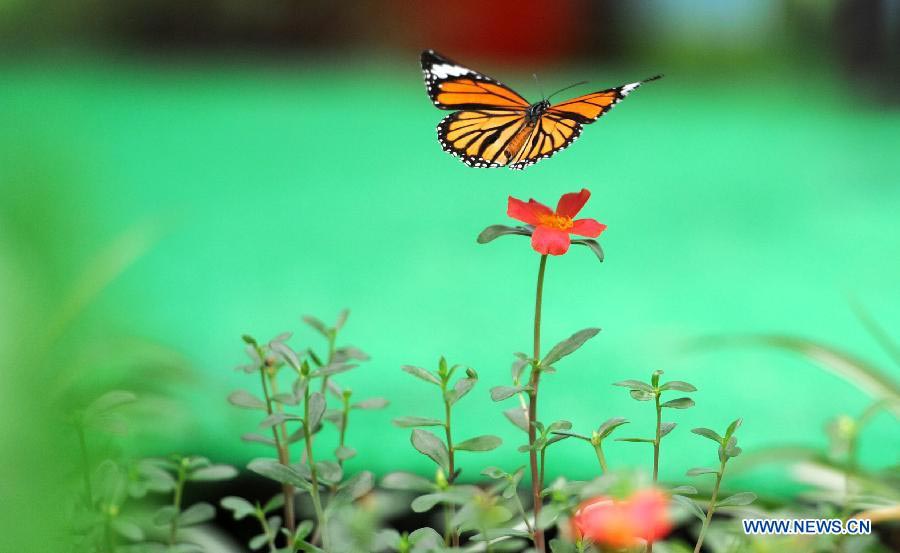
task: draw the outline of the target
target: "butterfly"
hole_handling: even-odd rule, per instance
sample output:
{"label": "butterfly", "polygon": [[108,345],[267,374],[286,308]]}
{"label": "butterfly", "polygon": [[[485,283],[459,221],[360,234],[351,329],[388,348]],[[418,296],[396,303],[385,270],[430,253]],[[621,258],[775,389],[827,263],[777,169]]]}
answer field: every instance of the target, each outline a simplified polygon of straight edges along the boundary
{"label": "butterfly", "polygon": [[530,103],[517,93],[497,80],[459,64],[430,49],[421,53],[421,61],[427,92],[435,106],[444,110],[456,110],[441,121],[437,127],[438,140],[444,150],[456,156],[471,167],[508,167],[515,170],[521,170],[567,147],[578,138],[584,125],[594,122],[630,93],[646,82],[659,79],[659,75],[640,81],[584,95],[552,105],[547,98],[535,103]]}

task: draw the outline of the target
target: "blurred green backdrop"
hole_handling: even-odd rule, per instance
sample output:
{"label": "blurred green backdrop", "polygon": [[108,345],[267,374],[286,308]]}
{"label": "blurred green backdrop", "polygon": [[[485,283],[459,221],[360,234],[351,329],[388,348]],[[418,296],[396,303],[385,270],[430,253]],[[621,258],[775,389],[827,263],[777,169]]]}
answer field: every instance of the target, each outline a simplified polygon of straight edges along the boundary
{"label": "blurred green backdrop", "polygon": [[[815,338],[857,353],[898,376],[897,369],[852,315],[849,297],[856,296],[887,329],[900,329],[898,209],[900,205],[900,112],[873,83],[852,79],[811,48],[800,48],[769,26],[771,10],[748,10],[706,32],[668,2],[669,18],[646,12],[633,32],[666,30],[625,41],[635,53],[601,64],[583,51],[570,62],[541,64],[541,81],[550,90],[584,78],[600,89],[662,71],[666,77],[643,88],[593,127],[568,151],[523,172],[470,169],[439,150],[433,128],[442,116],[425,97],[416,55],[422,44],[279,55],[140,52],[83,46],[61,50],[45,46],[2,60],[0,95],[0,302],[0,353],[8,379],[2,408],[12,437],[39,407],[33,399],[63,373],[68,381],[126,383],[162,392],[150,427],[130,445],[145,453],[191,452],[238,463],[266,452],[237,438],[255,426],[255,416],[225,403],[228,392],[257,382],[231,369],[242,361],[242,332],[266,339],[284,330],[297,330],[294,346],[320,345],[299,316],[311,313],[330,322],[343,306],[352,310],[345,337],[373,359],[343,379],[361,396],[387,396],[390,409],[362,414],[351,425],[348,441],[361,452],[349,468],[431,470],[408,444],[408,431],[390,426],[392,416],[436,414],[426,385],[400,372],[402,363],[434,368],[440,355],[478,369],[482,382],[460,406],[460,435],[497,432],[507,443],[495,452],[461,460],[465,475],[488,463],[512,467],[526,463],[515,447],[523,440],[486,393],[491,386],[508,383],[511,352],[529,350],[537,255],[517,236],[479,247],[474,238],[487,224],[504,223],[507,194],[552,203],[562,193],[588,187],[594,194],[583,213],[610,225],[601,240],[608,258],[602,266],[582,248],[549,262],[545,296],[544,349],[582,327],[601,326],[604,331],[543,382],[541,417],[570,420],[583,432],[616,415],[633,420],[625,435],[649,434],[653,413],[610,383],[627,378],[646,379],[655,368],[697,385],[696,408],[670,415],[680,426],[664,447],[662,476],[673,480],[715,455],[686,431],[696,425],[718,428],[743,415],[745,449],[774,444],[825,444],[823,425],[837,413],[859,414],[870,402],[863,392],[801,359],[763,350],[692,351],[685,346],[694,338],[722,334],[781,333]],[[862,462],[875,467],[897,464],[900,448],[896,420],[882,413],[862,438]],[[573,440],[550,451],[550,473],[584,477],[595,471],[592,451]],[[476,56],[472,63],[533,98],[537,96],[527,63],[507,64]],[[191,366],[176,380],[114,360],[139,345],[145,365]],[[647,463],[650,452],[634,444],[610,444],[606,453],[614,467]],[[16,371],[20,357],[46,346],[45,337],[57,347],[23,373]],[[756,476],[756,489],[778,491],[785,481]]]}

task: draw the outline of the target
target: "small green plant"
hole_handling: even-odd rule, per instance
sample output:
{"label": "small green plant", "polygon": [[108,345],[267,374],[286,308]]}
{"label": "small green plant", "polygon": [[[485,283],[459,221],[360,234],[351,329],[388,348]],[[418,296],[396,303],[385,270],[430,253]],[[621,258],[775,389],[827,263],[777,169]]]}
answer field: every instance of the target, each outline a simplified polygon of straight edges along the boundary
{"label": "small green plant", "polygon": [[756,500],[756,494],[749,492],[740,492],[723,499],[718,497],[728,461],[739,456],[743,450],[737,444],[735,433],[742,423],[742,419],[736,419],[727,428],[723,437],[709,428],[694,428],[691,432],[715,442],[718,446],[718,454],[719,464],[718,468],[698,467],[688,470],[686,474],[690,476],[698,476],[708,474],[715,474],[715,480],[708,506],[705,513],[695,501],[683,495],[675,495],[674,499],[683,505],[703,522],[694,549],[694,553],[699,553],[714,513],[717,508],[748,505]]}
{"label": "small green plant", "polygon": [[676,422],[662,422],[662,409],[666,408],[675,409],[685,409],[695,406],[694,401],[686,396],[660,403],[663,392],[670,391],[693,392],[697,390],[692,384],[682,381],[671,381],[660,385],[659,380],[664,371],[658,370],[652,373],[649,384],[636,380],[627,380],[616,383],[613,385],[628,388],[632,398],[638,401],[654,401],[656,417],[655,434],[653,438],[616,438],[617,441],[640,443],[648,443],[653,445],[653,482],[657,483],[658,478],[661,440],[676,428]]}
{"label": "small green plant", "polygon": [[[470,451],[477,452],[494,450],[502,443],[499,437],[491,435],[483,435],[459,441],[454,441],[452,429],[452,414],[454,405],[471,391],[478,379],[476,371],[471,368],[465,368],[465,376],[458,379],[451,386],[451,381],[461,366],[457,365],[449,366],[445,358],[440,357],[437,371],[433,373],[422,368],[408,365],[402,368],[405,372],[432,385],[438,386],[441,392],[443,419],[409,416],[395,419],[394,424],[403,428],[412,427],[410,439],[415,449],[435,462],[441,475],[438,479],[444,496],[445,516],[444,540],[447,545],[459,546],[460,521],[454,524],[457,492],[452,488],[460,473],[456,465],[456,452],[461,451]],[[422,430],[421,427],[443,427],[444,439],[427,430]]]}
{"label": "small green plant", "polygon": [[[388,402],[380,397],[351,403],[352,390],[341,388],[335,381],[335,376],[356,368],[354,361],[365,361],[369,356],[353,346],[337,346],[338,337],[347,320],[349,311],[340,312],[335,324],[330,327],[313,317],[307,316],[302,319],[327,340],[327,355],[320,356],[311,348],[298,351],[288,345],[292,333],[282,333],[263,345],[247,334],[243,337],[250,363],[237,368],[249,374],[259,374],[262,399],[248,390],[238,390],[228,397],[229,402],[238,407],[263,412],[259,428],[270,433],[271,437],[255,433],[243,434],[242,440],[274,447],[275,457],[254,458],[247,466],[249,470],[279,483],[282,489],[282,498],[262,506],[233,498],[229,499],[229,507],[242,518],[252,512],[264,531],[250,541],[251,548],[274,547],[280,534],[287,551],[316,550],[318,543],[330,551],[332,542],[339,542],[341,529],[328,522],[374,487],[374,478],[370,472],[363,471],[351,477],[345,476],[344,463],[356,456],[356,451],[346,443],[351,411],[384,408]],[[339,433],[338,445],[332,453],[333,459],[320,460],[314,446],[314,437],[323,430],[325,421],[333,424]],[[298,490],[308,495],[316,521],[297,521],[294,496]],[[328,409],[328,395],[340,402],[339,408]],[[298,456],[291,451],[291,445],[303,442],[302,450]],[[282,517],[268,514],[279,506],[283,509]],[[290,385],[282,389],[284,374],[289,374]]]}

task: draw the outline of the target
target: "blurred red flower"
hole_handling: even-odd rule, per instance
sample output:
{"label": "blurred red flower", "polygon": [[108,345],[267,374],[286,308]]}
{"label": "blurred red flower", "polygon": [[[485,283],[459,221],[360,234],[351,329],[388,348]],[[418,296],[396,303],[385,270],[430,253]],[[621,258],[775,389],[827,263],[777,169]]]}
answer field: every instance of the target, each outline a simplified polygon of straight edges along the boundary
{"label": "blurred red flower", "polygon": [[668,497],[662,491],[652,488],[639,491],[625,500],[615,500],[602,496],[585,501],[579,507],[571,520],[571,531],[575,539],[587,539],[594,543],[615,548],[621,548],[635,545],[640,540],[652,542],[662,539],[670,532],[672,527],[668,507]]}
{"label": "blurred red flower", "polygon": [[507,214],[512,218],[533,226],[532,247],[536,252],[546,255],[561,255],[567,252],[571,243],[570,233],[595,239],[606,229],[606,225],[592,219],[574,219],[590,197],[590,191],[583,188],[580,192],[564,194],[560,199],[555,211],[533,199],[526,202],[509,196]]}

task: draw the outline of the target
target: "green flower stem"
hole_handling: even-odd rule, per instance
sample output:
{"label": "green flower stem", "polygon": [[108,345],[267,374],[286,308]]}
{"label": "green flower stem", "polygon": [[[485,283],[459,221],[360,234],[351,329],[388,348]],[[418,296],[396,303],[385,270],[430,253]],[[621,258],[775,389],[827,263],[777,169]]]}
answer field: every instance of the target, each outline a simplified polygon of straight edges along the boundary
{"label": "green flower stem", "polygon": [[322,506],[319,487],[317,471],[314,458],[312,446],[312,431],[308,423],[310,415],[309,410],[310,388],[308,384],[305,388],[304,409],[304,416],[303,425],[306,449],[306,458],[310,469],[311,481],[311,489],[310,493],[317,519],[318,525],[318,532],[321,534],[326,551],[328,548],[328,534],[325,529],[326,523],[325,515]]}
{"label": "green flower stem", "polygon": [[184,487],[187,475],[188,461],[187,457],[179,460],[176,484],[173,497],[174,512],[170,522],[169,545],[173,547],[176,543],[178,528],[178,519],[181,512],[181,506]]}
{"label": "green flower stem", "polygon": [[[294,487],[288,484],[282,484],[282,491],[284,498],[283,512],[284,512],[285,525],[292,535],[295,530],[294,497]],[[266,358],[261,348],[257,347],[257,352],[259,356],[263,361],[260,368],[261,385],[266,405],[267,413],[270,416],[274,413],[273,404],[267,383],[266,375],[268,368],[268,364],[265,360]],[[277,427],[273,426],[272,431],[279,461],[283,465],[289,465],[290,461],[286,441],[282,441]]]}
{"label": "green flower stem", "polygon": [[267,541],[268,547],[270,553],[277,553],[277,549],[275,545],[273,536],[271,532],[271,529],[268,524],[265,514],[257,503],[256,516],[260,523],[264,533],[267,537]]}
{"label": "green flower stem", "polygon": [[707,515],[704,521],[694,549],[694,553],[699,553],[714,512],[717,498],[721,482],[724,474],[727,457],[721,462],[707,512]]}
{"label": "green flower stem", "polygon": [[[448,378],[443,378],[441,385],[445,411],[445,422],[444,426],[445,430],[448,454],[448,467],[449,473],[447,477],[448,482],[451,486],[455,480],[455,453],[453,443],[451,427],[451,404],[447,397],[447,390]],[[445,529],[445,543],[454,547],[459,547],[460,539],[460,533],[456,530],[450,528],[450,522],[455,513],[455,506],[452,504],[445,504],[447,525]]]}
{"label": "green flower stem", "polygon": [[541,255],[537,279],[535,301],[533,343],[533,357],[530,384],[528,412],[528,419],[529,427],[528,432],[530,449],[529,454],[530,462],[535,523],[534,542],[536,550],[540,553],[546,553],[543,530],[539,528],[537,522],[542,503],[541,494],[543,483],[539,472],[537,451],[534,447],[536,439],[536,428],[534,424],[537,420],[537,399],[540,371],[540,343],[541,317],[543,286],[547,255]]}
{"label": "green flower stem", "polygon": [[608,469],[604,453],[603,453],[601,444],[599,443],[594,446],[595,452],[601,468],[603,474],[608,474]]}
{"label": "green flower stem", "polygon": [[653,480],[654,484],[658,482],[659,459],[661,436],[661,408],[660,399],[661,393],[656,390],[655,395],[656,421],[656,431],[654,443]]}
{"label": "green flower stem", "polygon": [[90,465],[84,429],[83,425],[80,422],[75,425],[77,433],[82,462],[83,474],[86,495],[89,506],[93,506],[94,502],[90,470]]}

